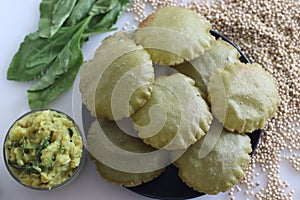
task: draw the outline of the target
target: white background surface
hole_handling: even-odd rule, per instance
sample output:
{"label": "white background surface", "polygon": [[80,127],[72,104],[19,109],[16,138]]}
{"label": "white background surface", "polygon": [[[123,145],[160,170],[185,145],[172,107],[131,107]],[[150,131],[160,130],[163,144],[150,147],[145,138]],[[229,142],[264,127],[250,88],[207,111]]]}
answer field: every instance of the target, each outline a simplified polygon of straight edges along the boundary
{"label": "white background surface", "polygon": [[[125,200],[142,199],[148,199],[131,192],[123,188],[108,183],[98,175],[94,166],[89,159],[86,160],[85,165],[79,177],[71,184],[61,189],[53,191],[35,191],[27,189],[16,182],[9,174],[4,165],[2,148],[5,135],[10,126],[14,121],[18,117],[29,110],[26,91],[32,83],[22,83],[6,80],[6,73],[11,59],[18,49],[20,44],[28,33],[36,31],[38,26],[39,14],[39,0],[8,0],[10,1],[0,0],[0,7],[0,90],[1,94],[0,113],[0,153],[1,157],[0,162],[0,200],[41,200],[39,199],[48,200],[52,199],[75,200],[83,199],[88,200],[105,200],[109,199],[116,200],[121,199]],[[294,199],[300,199],[300,194],[297,187],[300,177],[290,166],[284,163],[281,169],[281,177],[290,183],[290,189],[295,190]],[[48,106],[62,111],[72,116],[72,90],[70,90]],[[105,35],[95,37],[83,46],[83,51],[85,55],[97,46]],[[216,196],[203,196],[195,199],[200,200],[206,199],[210,200],[229,199],[228,194],[220,194]],[[123,26],[130,16],[124,15],[118,23],[119,28]],[[252,198],[241,195],[235,199],[241,199]],[[264,183],[263,176],[260,181]],[[75,103],[74,107],[80,106]]]}

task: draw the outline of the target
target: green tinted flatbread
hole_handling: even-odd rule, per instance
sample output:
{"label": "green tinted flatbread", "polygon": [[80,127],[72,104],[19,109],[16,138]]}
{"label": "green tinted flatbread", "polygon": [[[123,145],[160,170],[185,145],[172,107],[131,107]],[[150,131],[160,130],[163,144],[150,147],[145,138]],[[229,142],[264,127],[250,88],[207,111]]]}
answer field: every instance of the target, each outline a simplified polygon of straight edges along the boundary
{"label": "green tinted flatbread", "polygon": [[222,69],[218,69],[211,77],[208,87],[209,98],[211,105],[212,112],[219,121],[223,123],[225,128],[231,131],[236,131],[240,133],[247,132],[253,132],[254,130],[261,129],[265,126],[266,121],[275,115],[280,102],[278,92],[274,81],[270,74],[263,69],[259,64],[244,64],[240,62],[236,62],[235,64],[231,64]]}
{"label": "green tinted flatbread", "polygon": [[137,186],[150,181],[158,177],[165,169],[163,169],[157,170],[151,173],[128,173],[116,170],[105,165],[98,161],[93,157],[91,155],[91,160],[96,164],[96,168],[99,174],[105,179],[109,182],[120,186],[131,187]]}
{"label": "green tinted flatbread", "polygon": [[179,176],[187,185],[200,192],[211,194],[215,194],[226,191],[233,187],[243,176],[245,170],[250,162],[250,158],[249,154],[251,150],[250,138],[244,134],[238,134],[229,132],[224,129],[221,134],[214,132],[209,132],[206,134],[213,134],[218,138],[217,142],[209,153],[205,157],[201,158],[199,155],[201,148],[205,148],[205,145],[209,145],[208,143],[204,144],[204,140],[206,136],[202,138],[196,143],[187,149],[187,151],[178,159],[174,163],[179,169]]}
{"label": "green tinted flatbread", "polygon": [[195,81],[195,86],[199,88],[202,95],[206,100],[208,95],[207,90],[207,86],[210,77],[217,68],[224,68],[227,64],[233,63],[239,59],[240,55],[236,48],[224,41],[220,37],[220,39],[213,41],[211,48],[204,53],[204,54],[197,58],[188,62],[175,66],[174,67],[177,71],[186,75],[194,79]]}
{"label": "green tinted flatbread", "polygon": [[142,47],[135,44],[135,42],[127,37],[131,37],[131,33],[116,33],[115,35],[107,37],[102,44],[97,50],[94,56],[93,60],[86,62],[82,69],[80,76],[80,89],[82,94],[82,98],[84,103],[95,117],[105,117],[111,120],[119,120],[125,117],[129,117],[136,110],[142,106],[151,95],[151,83],[154,79],[154,70],[152,66],[152,62],[149,55]]}
{"label": "green tinted flatbread", "polygon": [[197,15],[194,11],[179,7],[164,7],[153,13],[140,23],[137,31],[135,35],[136,42],[143,45],[146,48],[155,64],[160,64],[170,66],[181,63],[185,60],[190,60],[200,56],[211,46],[211,42],[214,38],[210,35],[211,25],[204,17]]}
{"label": "green tinted flatbread", "polygon": [[[92,160],[96,165],[97,170],[101,176],[109,182],[115,183],[115,184],[128,187],[136,186],[154,179],[160,175],[165,169],[165,167],[169,161],[168,153],[164,151],[153,153],[152,158],[148,157],[148,161],[143,158],[151,155],[145,153],[150,153],[156,151],[151,147],[143,143],[141,139],[132,136],[127,134],[120,129],[115,122],[104,119],[100,119],[94,122],[91,127],[87,139],[89,152]],[[131,164],[137,169],[136,173],[132,172]],[[104,133],[105,134],[100,134],[100,126]],[[126,152],[119,152],[120,149]],[[138,156],[134,153],[140,154]],[[107,154],[107,158],[106,156],[102,154]]]}
{"label": "green tinted flatbread", "polygon": [[[114,33],[114,34],[107,37],[102,41],[101,45],[104,46],[108,45],[109,46],[113,44],[113,43],[117,43],[123,40],[127,40],[128,39],[133,40],[134,38],[134,31],[132,30],[128,31],[119,31]],[[134,45],[135,47],[137,46],[135,45]]]}
{"label": "green tinted flatbread", "polygon": [[139,133],[139,137],[143,138],[144,142],[156,148],[175,149],[181,149],[186,148],[197,141],[200,138],[205,135],[205,133],[209,128],[212,118],[212,116],[206,103],[200,95],[198,88],[194,87],[194,81],[190,78],[179,73],[177,73],[169,76],[159,77],[153,85],[153,90],[151,98],[146,102],[144,106],[131,116],[135,123],[135,127]]}

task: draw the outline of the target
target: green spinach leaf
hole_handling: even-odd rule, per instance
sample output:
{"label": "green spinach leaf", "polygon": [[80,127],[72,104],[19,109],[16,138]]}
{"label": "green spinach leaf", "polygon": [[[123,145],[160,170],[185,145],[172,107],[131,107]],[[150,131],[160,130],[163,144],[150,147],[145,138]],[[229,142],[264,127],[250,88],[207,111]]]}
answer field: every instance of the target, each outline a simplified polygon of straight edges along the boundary
{"label": "green spinach leaf", "polygon": [[117,5],[118,1],[119,0],[109,0],[111,1],[103,0],[99,0],[95,2],[91,8],[89,12],[89,15],[95,16],[93,15],[103,14],[109,12],[111,10]]}
{"label": "green spinach leaf", "polygon": [[49,68],[47,72],[33,87],[28,90],[28,96],[29,104],[31,109],[35,109],[43,107],[58,96],[61,93],[65,91],[71,87],[73,83],[79,69],[83,62],[83,56],[81,50],[81,38],[84,31],[86,27],[89,23],[92,17],[90,16],[84,20],[81,27],[74,35],[66,46],[57,57],[53,64]]}
{"label": "green spinach leaf", "polygon": [[130,0],[120,0],[122,1],[117,1],[116,4],[111,4],[109,7],[113,7],[111,6],[114,5],[114,7],[108,12],[104,14],[101,13],[101,9],[97,11],[99,11],[98,15],[95,15],[97,13],[95,12],[89,14],[93,14],[94,16],[87,29],[84,34],[93,35],[93,33],[97,33],[99,31],[110,29],[117,21],[120,15],[122,15],[125,11],[127,7],[130,2]]}
{"label": "green spinach leaf", "polygon": [[77,1],[78,0],[43,0],[40,5],[40,10],[41,16],[40,14],[39,31],[39,35],[40,37],[51,38],[59,29],[60,28],[71,13]]}
{"label": "green spinach leaf", "polygon": [[71,69],[61,76],[51,85],[47,88],[43,90],[33,91],[28,91],[28,99],[29,105],[31,109],[36,109],[44,107],[59,96],[62,93],[66,91],[70,88],[71,88],[79,70],[83,62],[83,57],[80,51],[81,58],[79,58],[77,62]]}
{"label": "green spinach leaf", "polygon": [[54,6],[57,2],[59,0],[42,0],[42,1],[40,4],[40,12],[39,29],[39,36],[44,37],[48,37],[51,33],[50,27],[52,26],[52,12],[54,8]]}
{"label": "green spinach leaf", "polygon": [[50,65],[47,70],[47,71],[33,87],[29,89],[31,91],[42,90],[48,87],[55,82],[56,79],[60,76],[67,72],[71,66],[72,67],[81,57],[81,38],[84,31],[91,19],[91,17],[89,17],[84,20],[84,21],[80,23],[80,29],[74,34],[66,45],[60,52],[57,56],[55,60]]}
{"label": "green spinach leaf", "polygon": [[45,71],[48,67],[54,60],[70,39],[79,28],[83,24],[78,24],[71,27],[62,27],[51,39],[43,38],[39,37],[38,32],[32,33],[26,36],[24,41],[22,42],[18,51],[14,56],[10,64],[9,68],[7,72],[7,80],[28,81],[33,80],[41,76]]}
{"label": "green spinach leaf", "polygon": [[86,17],[87,17],[90,10],[92,6],[95,2],[97,0],[78,0],[69,17],[66,21],[64,25],[67,26],[72,26],[78,23],[84,19]]}

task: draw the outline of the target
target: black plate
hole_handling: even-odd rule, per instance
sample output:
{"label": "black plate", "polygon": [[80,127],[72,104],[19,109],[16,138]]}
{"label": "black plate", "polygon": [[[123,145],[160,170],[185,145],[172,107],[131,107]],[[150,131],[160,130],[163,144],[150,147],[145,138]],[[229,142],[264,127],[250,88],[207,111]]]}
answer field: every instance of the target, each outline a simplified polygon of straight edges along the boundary
{"label": "black plate", "polygon": [[[173,200],[186,199],[195,198],[206,194],[204,193],[200,193],[187,186],[178,176],[178,170],[175,166],[171,164],[166,169],[159,177],[150,182],[134,187],[126,188],[138,194],[152,198],[158,199]],[[249,59],[245,56],[237,46],[227,38],[217,32],[212,30],[210,32],[214,37],[219,38],[221,37],[224,41],[228,42],[238,50],[241,56],[239,61],[246,63],[250,63]],[[83,104],[82,109],[83,124],[84,130],[87,134],[87,132],[93,119],[89,112]],[[257,147],[261,136],[262,130],[258,130],[248,135],[251,139],[252,151],[250,155],[252,155]]]}

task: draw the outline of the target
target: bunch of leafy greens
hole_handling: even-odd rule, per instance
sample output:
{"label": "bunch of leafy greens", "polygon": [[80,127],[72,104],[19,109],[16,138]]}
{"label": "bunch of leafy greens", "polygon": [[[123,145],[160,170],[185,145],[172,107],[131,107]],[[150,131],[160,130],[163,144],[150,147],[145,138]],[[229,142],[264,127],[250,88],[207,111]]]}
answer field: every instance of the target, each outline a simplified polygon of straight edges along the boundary
{"label": "bunch of leafy greens", "polygon": [[119,17],[125,10],[130,0],[42,0],[40,7],[40,13],[39,30],[26,36],[18,51],[14,56],[7,72],[7,80],[24,81],[38,80],[28,91],[28,101],[31,109],[36,109],[44,107],[50,102],[72,86],[79,69],[83,62],[83,57],[81,49],[82,44],[91,36],[102,32],[106,32],[114,30],[112,27],[116,22]]}

